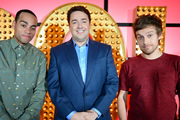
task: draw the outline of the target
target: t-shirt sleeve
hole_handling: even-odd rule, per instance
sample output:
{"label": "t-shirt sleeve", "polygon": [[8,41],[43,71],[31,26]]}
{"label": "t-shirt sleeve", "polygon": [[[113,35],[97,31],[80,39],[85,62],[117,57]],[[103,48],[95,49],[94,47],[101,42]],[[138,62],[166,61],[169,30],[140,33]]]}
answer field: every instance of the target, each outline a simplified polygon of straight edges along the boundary
{"label": "t-shirt sleeve", "polygon": [[180,59],[179,57],[177,64],[177,71],[178,79],[177,86],[176,86],[179,97],[180,99]]}
{"label": "t-shirt sleeve", "polygon": [[120,71],[119,81],[120,79],[119,83],[120,81],[119,85],[119,89],[122,90],[128,91],[129,89],[129,84],[128,75],[128,71],[127,67],[128,69],[127,64],[123,63]]}

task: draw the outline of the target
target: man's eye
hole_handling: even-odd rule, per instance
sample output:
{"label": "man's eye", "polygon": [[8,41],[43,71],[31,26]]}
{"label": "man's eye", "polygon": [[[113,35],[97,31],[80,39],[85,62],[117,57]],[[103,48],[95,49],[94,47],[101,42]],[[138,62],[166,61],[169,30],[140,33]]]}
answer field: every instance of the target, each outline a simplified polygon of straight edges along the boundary
{"label": "man's eye", "polygon": [[25,28],[27,26],[23,24],[21,26]]}
{"label": "man's eye", "polygon": [[143,40],[143,38],[144,37],[140,36],[136,38],[139,40]]}
{"label": "man's eye", "polygon": [[149,33],[148,38],[152,37],[152,34],[150,34]]}
{"label": "man's eye", "polygon": [[83,23],[87,23],[86,19],[85,21],[84,19]]}
{"label": "man's eye", "polygon": [[34,30],[37,28],[33,27],[30,29]]}
{"label": "man's eye", "polygon": [[72,24],[76,24],[78,22],[72,22]]}

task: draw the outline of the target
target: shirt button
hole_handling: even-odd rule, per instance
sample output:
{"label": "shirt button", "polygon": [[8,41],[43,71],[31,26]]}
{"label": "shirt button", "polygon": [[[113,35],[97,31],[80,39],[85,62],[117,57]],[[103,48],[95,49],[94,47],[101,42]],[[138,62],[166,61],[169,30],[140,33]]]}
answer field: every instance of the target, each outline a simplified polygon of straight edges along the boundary
{"label": "shirt button", "polygon": [[85,97],[88,95],[84,94],[84,98]]}

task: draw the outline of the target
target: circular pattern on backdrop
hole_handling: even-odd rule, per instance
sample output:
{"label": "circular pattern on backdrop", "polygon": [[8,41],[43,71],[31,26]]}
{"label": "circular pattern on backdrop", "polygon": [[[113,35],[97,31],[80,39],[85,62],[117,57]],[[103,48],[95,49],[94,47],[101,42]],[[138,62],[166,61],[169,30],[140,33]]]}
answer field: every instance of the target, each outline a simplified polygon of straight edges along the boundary
{"label": "circular pattern on backdrop", "polygon": [[0,9],[0,40],[4,40],[11,39],[12,38],[14,34],[14,30],[12,28],[12,22],[14,21],[14,17],[7,11],[1,8]]}

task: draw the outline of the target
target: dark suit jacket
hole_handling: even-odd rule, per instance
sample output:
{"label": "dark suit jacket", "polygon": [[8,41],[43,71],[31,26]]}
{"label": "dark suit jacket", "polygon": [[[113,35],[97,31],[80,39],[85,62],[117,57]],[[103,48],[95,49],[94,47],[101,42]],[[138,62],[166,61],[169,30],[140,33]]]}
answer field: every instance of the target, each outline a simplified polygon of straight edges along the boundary
{"label": "dark suit jacket", "polygon": [[55,119],[61,120],[65,120],[69,113],[75,110],[77,112],[89,110],[94,107],[102,113],[102,115],[98,120],[111,120],[109,109],[110,104],[115,97],[116,93],[118,89],[118,84],[119,80],[118,79],[117,74],[112,55],[112,50],[110,46],[105,44],[100,43],[89,39],[88,55],[87,60],[87,66],[86,81],[84,85],[81,73],[76,52],[74,46],[73,41],[71,40],[67,42],[53,48],[51,50],[50,57],[51,55],[48,76],[48,90],[52,101],[56,108]]}

